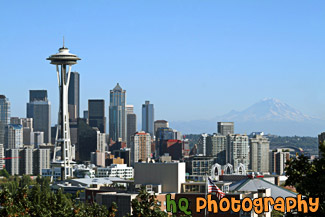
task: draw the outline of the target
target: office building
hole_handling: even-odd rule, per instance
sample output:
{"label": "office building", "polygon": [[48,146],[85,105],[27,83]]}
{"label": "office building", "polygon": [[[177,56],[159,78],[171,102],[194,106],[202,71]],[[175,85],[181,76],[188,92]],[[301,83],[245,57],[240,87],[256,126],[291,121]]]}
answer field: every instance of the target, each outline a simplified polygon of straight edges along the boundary
{"label": "office building", "polygon": [[286,162],[290,159],[290,152],[287,150],[279,149],[275,149],[277,150],[270,151],[269,154],[269,172],[272,174],[283,175],[286,166]]}
{"label": "office building", "polygon": [[23,130],[22,125],[12,124],[8,124],[5,129],[5,141],[4,145],[5,149],[16,149],[23,148]]}
{"label": "office building", "polygon": [[234,134],[234,122],[220,122],[216,123],[218,124],[218,133],[222,135],[227,136],[229,134]]}
{"label": "office building", "polygon": [[91,152],[90,155],[91,163],[95,165],[96,166],[101,167],[105,167],[105,152],[101,152],[97,151],[95,152]]}
{"label": "office building", "polygon": [[212,166],[216,163],[216,157],[200,156],[194,156],[190,157],[185,160],[186,166],[186,171],[189,175],[189,177],[193,180],[200,181],[198,180],[203,180],[206,174],[211,174],[211,170]]}
{"label": "office building", "polygon": [[5,166],[5,159],[4,161],[5,156],[5,152],[4,145],[2,144],[0,144],[0,169],[3,169]]}
{"label": "office building", "polygon": [[97,151],[105,153],[104,152],[108,150],[106,139],[106,134],[104,133],[99,132],[101,131],[97,131]]}
{"label": "office building", "polygon": [[5,152],[5,156],[7,159],[5,161],[6,169],[10,175],[19,175],[19,149],[6,149]]}
{"label": "office building", "polygon": [[44,142],[46,143],[50,143],[51,141],[51,105],[47,97],[47,91],[45,90],[30,90],[30,100],[28,104],[27,102],[27,118],[33,118],[33,130],[35,131],[39,131],[44,132]]}
{"label": "office building", "polygon": [[97,168],[96,177],[117,177],[123,179],[132,179],[134,176],[134,172],[132,167],[128,167],[127,164],[112,164],[108,167]]}
{"label": "office building", "polygon": [[101,99],[94,99],[92,100],[88,100],[88,120],[89,126],[98,128],[101,133],[106,133],[106,126],[105,107],[105,101]]}
{"label": "office building", "polygon": [[146,132],[150,134],[153,139],[154,136],[154,105],[149,103],[151,102],[149,101],[145,101],[145,104],[142,105],[142,131]]}
{"label": "office building", "polygon": [[34,131],[36,132],[32,132],[31,135],[31,143],[34,147],[35,148],[39,148],[39,146],[44,144],[44,132]]}
{"label": "office building", "polygon": [[204,133],[203,135],[202,133],[198,141],[196,154],[199,154],[205,156],[207,155],[206,150],[206,142],[208,135],[209,134]]}
{"label": "office building", "polygon": [[99,130],[97,128],[93,128],[87,124],[85,119],[80,119],[79,117],[78,122],[78,138],[76,148],[76,160],[79,161],[90,161],[90,153],[92,152],[97,152],[98,142],[97,142]]}
{"label": "office building", "polygon": [[255,136],[249,139],[250,153],[250,169],[254,172],[269,172],[269,147],[270,143],[268,139],[262,135],[260,135],[256,134]]}
{"label": "office building", "polygon": [[84,110],[83,113],[83,118],[87,120],[88,120],[89,114],[88,115],[88,110]]}
{"label": "office building", "polygon": [[151,157],[151,138],[150,134],[143,131],[142,131],[135,133],[131,138],[131,165],[139,161],[145,161],[149,158]]}
{"label": "office building", "polygon": [[22,175],[33,175],[33,149],[27,148],[23,149],[20,149],[19,152],[19,174]]}
{"label": "office building", "polygon": [[171,158],[173,160],[181,160],[183,155],[183,141],[174,139],[170,140],[163,140],[161,144],[160,149],[161,156],[168,154]]}
{"label": "office building", "polygon": [[215,134],[207,136],[206,141],[206,156],[212,156],[216,157],[216,162],[221,165],[225,165],[226,163],[227,155],[226,151],[227,147],[227,137],[223,135],[219,134]]}
{"label": "office building", "polygon": [[118,82],[117,84],[113,90],[110,90],[110,95],[109,116],[109,134],[110,138],[114,141],[121,141],[126,142],[127,140],[127,125],[126,104],[126,90],[123,90],[120,86]]}
{"label": "office building", "polygon": [[126,106],[127,116],[127,146],[130,147],[131,141],[131,136],[135,134],[137,131],[137,120],[136,115],[133,110],[134,108],[134,106],[132,105],[128,105]]}
{"label": "office building", "polygon": [[164,120],[156,120],[154,123],[154,132],[155,134],[153,135],[156,135],[158,129],[161,128],[169,128],[169,124],[168,121]]}
{"label": "office building", "polygon": [[[33,131],[33,119],[31,118],[21,118],[21,122],[23,127],[23,144],[25,145],[29,145],[33,144],[31,142],[31,138],[32,140],[31,134]],[[43,139],[44,141],[44,138]]]}
{"label": "office building", "polygon": [[134,170],[134,183],[144,185],[161,185],[161,192],[156,193],[173,193],[171,192],[177,193],[181,192],[181,184],[185,182],[185,162],[173,162],[169,163],[135,163]]}
{"label": "office building", "polygon": [[161,153],[161,148],[164,140],[182,140],[180,132],[177,131],[170,128],[158,128],[156,135],[155,142],[155,156],[154,156],[157,160],[159,157],[165,153]]}
{"label": "office building", "polygon": [[232,164],[234,168],[238,168],[239,164],[241,163],[246,167],[244,168],[248,169],[249,163],[249,140],[247,135],[233,134],[228,134],[227,137],[227,163],[228,163]]}
{"label": "office building", "polygon": [[0,95],[0,144],[4,144],[5,138],[5,126],[9,124],[10,116],[10,104],[9,99],[4,96],[6,95]]}
{"label": "office building", "polygon": [[33,152],[33,174],[36,175],[41,175],[43,169],[49,169],[50,167],[51,158],[50,157],[50,149],[34,149]]}
{"label": "office building", "polygon": [[126,164],[129,168],[131,165],[131,152],[130,148],[122,148],[118,150],[114,150],[113,153],[114,157],[116,158],[120,158],[124,160],[124,164]]}
{"label": "office building", "polygon": [[71,72],[70,83],[69,82],[68,95],[68,100],[69,114],[69,118],[73,120],[79,118],[80,108],[80,76],[78,72]]}
{"label": "office building", "polygon": [[30,90],[29,93],[30,93],[29,96],[29,102],[38,101],[48,101],[48,99],[47,90]]}
{"label": "office building", "polygon": [[22,119],[18,117],[10,117],[10,124],[22,125]]}

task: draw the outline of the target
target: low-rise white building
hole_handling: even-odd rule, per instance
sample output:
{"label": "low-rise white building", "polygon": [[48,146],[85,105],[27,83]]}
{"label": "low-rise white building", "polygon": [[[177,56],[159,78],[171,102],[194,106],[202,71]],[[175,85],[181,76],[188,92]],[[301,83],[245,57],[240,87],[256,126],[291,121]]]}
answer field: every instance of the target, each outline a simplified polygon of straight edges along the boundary
{"label": "low-rise white building", "polygon": [[97,170],[96,177],[118,177],[124,179],[130,179],[134,177],[134,171],[132,167],[127,167],[127,165],[125,164],[113,164],[109,167],[103,168],[98,167]]}

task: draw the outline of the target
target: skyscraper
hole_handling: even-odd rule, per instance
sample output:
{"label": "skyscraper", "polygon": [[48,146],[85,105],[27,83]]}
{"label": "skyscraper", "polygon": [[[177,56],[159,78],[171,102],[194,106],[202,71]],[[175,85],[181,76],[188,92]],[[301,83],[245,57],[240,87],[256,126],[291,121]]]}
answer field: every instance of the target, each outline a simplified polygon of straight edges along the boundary
{"label": "skyscraper", "polygon": [[229,134],[234,134],[234,122],[218,122],[218,133],[222,135],[227,136]]}
{"label": "skyscraper", "polygon": [[154,135],[154,105],[149,103],[151,102],[149,101],[145,101],[145,104],[142,105],[142,131],[144,131],[148,133],[150,133],[151,137],[155,136]]}
{"label": "skyscraper", "polygon": [[226,136],[218,134],[212,134],[214,135],[209,135],[206,139],[206,155],[209,156],[217,157],[215,161],[221,165],[225,165],[226,163],[226,155],[227,141]]}
{"label": "skyscraper", "polygon": [[0,144],[4,144],[5,128],[9,123],[10,117],[10,104],[9,99],[4,96],[6,95],[0,95]]}
{"label": "skyscraper", "polygon": [[50,143],[51,141],[51,105],[49,101],[48,100],[47,94],[47,90],[30,90],[30,100],[28,104],[27,102],[27,118],[33,118],[33,127],[34,131],[39,131],[44,132],[44,142],[46,143]]}
{"label": "skyscraper", "polygon": [[68,97],[69,115],[70,119],[74,119],[79,118],[80,114],[80,76],[78,72],[71,72],[70,82],[69,84],[68,93]]}
{"label": "skyscraper", "polygon": [[126,105],[126,90],[123,90],[120,86],[118,82],[114,89],[110,91],[110,95],[109,116],[109,134],[110,138],[114,141],[119,141],[120,138],[123,142],[127,141],[127,126]]}
{"label": "skyscraper", "polygon": [[106,133],[106,126],[105,107],[105,101],[102,99],[95,99],[91,100],[88,100],[88,115],[89,126],[93,127],[97,127],[101,133]]}
{"label": "skyscraper", "polygon": [[247,171],[249,164],[249,140],[247,135],[243,135],[235,134],[237,135],[232,134],[228,134],[227,139],[227,163],[229,163],[233,165],[235,169],[239,166],[240,162],[241,163],[246,166],[245,167]]}
{"label": "skyscraper", "polygon": [[96,152],[98,147],[98,134],[100,133],[97,128],[93,128],[91,127],[87,124],[85,119],[78,118],[78,133],[76,149],[76,160],[79,161],[89,161],[90,159],[90,153],[92,152]]}
{"label": "skyscraper", "polygon": [[4,147],[7,149],[16,149],[23,148],[23,130],[22,125],[12,124],[8,124],[5,129],[5,138]]}
{"label": "skyscraper", "polygon": [[161,128],[169,128],[169,124],[168,121],[164,120],[156,120],[154,123],[154,134],[156,135],[158,129]]}
{"label": "skyscraper", "polygon": [[134,163],[135,163],[141,160],[144,161],[148,159],[146,158],[150,158],[151,154],[151,138],[150,134],[142,131],[134,134],[131,138],[131,164],[134,165]]}
{"label": "skyscraper", "polygon": [[269,170],[269,147],[270,143],[268,139],[262,135],[261,135],[256,134],[252,139],[251,137],[249,141],[250,147],[250,169],[255,172],[268,172]]}
{"label": "skyscraper", "polygon": [[133,105],[128,105],[126,106],[127,114],[127,146],[130,147],[131,141],[131,136],[135,134],[137,131],[137,126],[136,115],[133,111],[134,107]]}

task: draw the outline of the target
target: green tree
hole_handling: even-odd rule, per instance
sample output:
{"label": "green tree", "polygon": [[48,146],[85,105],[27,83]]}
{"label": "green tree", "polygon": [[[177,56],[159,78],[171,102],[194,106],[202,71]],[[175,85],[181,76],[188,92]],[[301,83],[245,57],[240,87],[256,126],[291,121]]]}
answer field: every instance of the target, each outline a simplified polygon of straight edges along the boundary
{"label": "green tree", "polygon": [[3,209],[0,209],[0,216],[40,216],[49,217],[53,216],[68,217],[87,217],[91,216],[98,217],[102,217],[107,216],[114,217],[116,210],[116,205],[115,203],[109,211],[105,206],[101,206],[96,203],[91,204],[77,203],[69,194],[65,194],[59,189],[57,193],[52,192],[50,188],[50,183],[48,179],[38,177],[32,188],[28,188],[32,182],[29,176],[25,176],[20,179],[16,177],[2,185],[2,189],[0,191],[0,205]]}
{"label": "green tree", "polygon": [[325,144],[320,144],[319,148],[321,154],[321,158],[310,161],[306,156],[302,155],[298,156],[294,159],[290,159],[287,163],[286,173],[288,177],[285,183],[286,186],[293,186],[296,188],[297,192],[307,197],[306,198],[308,202],[308,198],[319,198],[319,208],[317,212],[313,213],[309,212],[308,214],[302,212],[301,216],[325,216],[325,170]]}
{"label": "green tree", "polygon": [[131,217],[144,217],[148,216],[157,217],[167,217],[167,213],[164,212],[160,210],[160,206],[158,204],[158,200],[157,200],[155,195],[153,195],[149,194],[146,190],[142,188],[136,198],[132,200],[131,204],[133,210]]}
{"label": "green tree", "polygon": [[8,179],[9,179],[10,176],[6,169],[2,169],[1,171],[0,169],[0,176],[2,176]]}

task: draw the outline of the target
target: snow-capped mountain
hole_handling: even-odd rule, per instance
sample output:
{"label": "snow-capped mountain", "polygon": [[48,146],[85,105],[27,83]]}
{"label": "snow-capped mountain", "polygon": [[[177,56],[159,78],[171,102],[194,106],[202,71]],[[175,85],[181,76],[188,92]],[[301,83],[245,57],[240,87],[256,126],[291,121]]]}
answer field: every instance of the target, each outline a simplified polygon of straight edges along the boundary
{"label": "snow-capped mountain", "polygon": [[314,118],[306,115],[285,103],[277,99],[270,98],[266,98],[241,111],[232,111],[224,115],[213,118],[209,120],[201,120],[185,121],[171,122],[169,126],[180,131],[185,134],[192,133],[213,133],[217,131],[217,121],[230,121],[235,122],[235,133],[248,133],[260,131],[267,133],[278,135],[284,135],[291,136],[295,135],[304,136],[316,136],[320,133],[325,131],[325,121],[320,119]]}
{"label": "snow-capped mountain", "polygon": [[256,103],[244,110],[239,112],[233,110],[229,113],[216,119],[221,119],[225,121],[283,121],[300,121],[311,120],[312,118],[304,114],[285,103],[284,103],[277,99],[270,98],[266,98]]}

